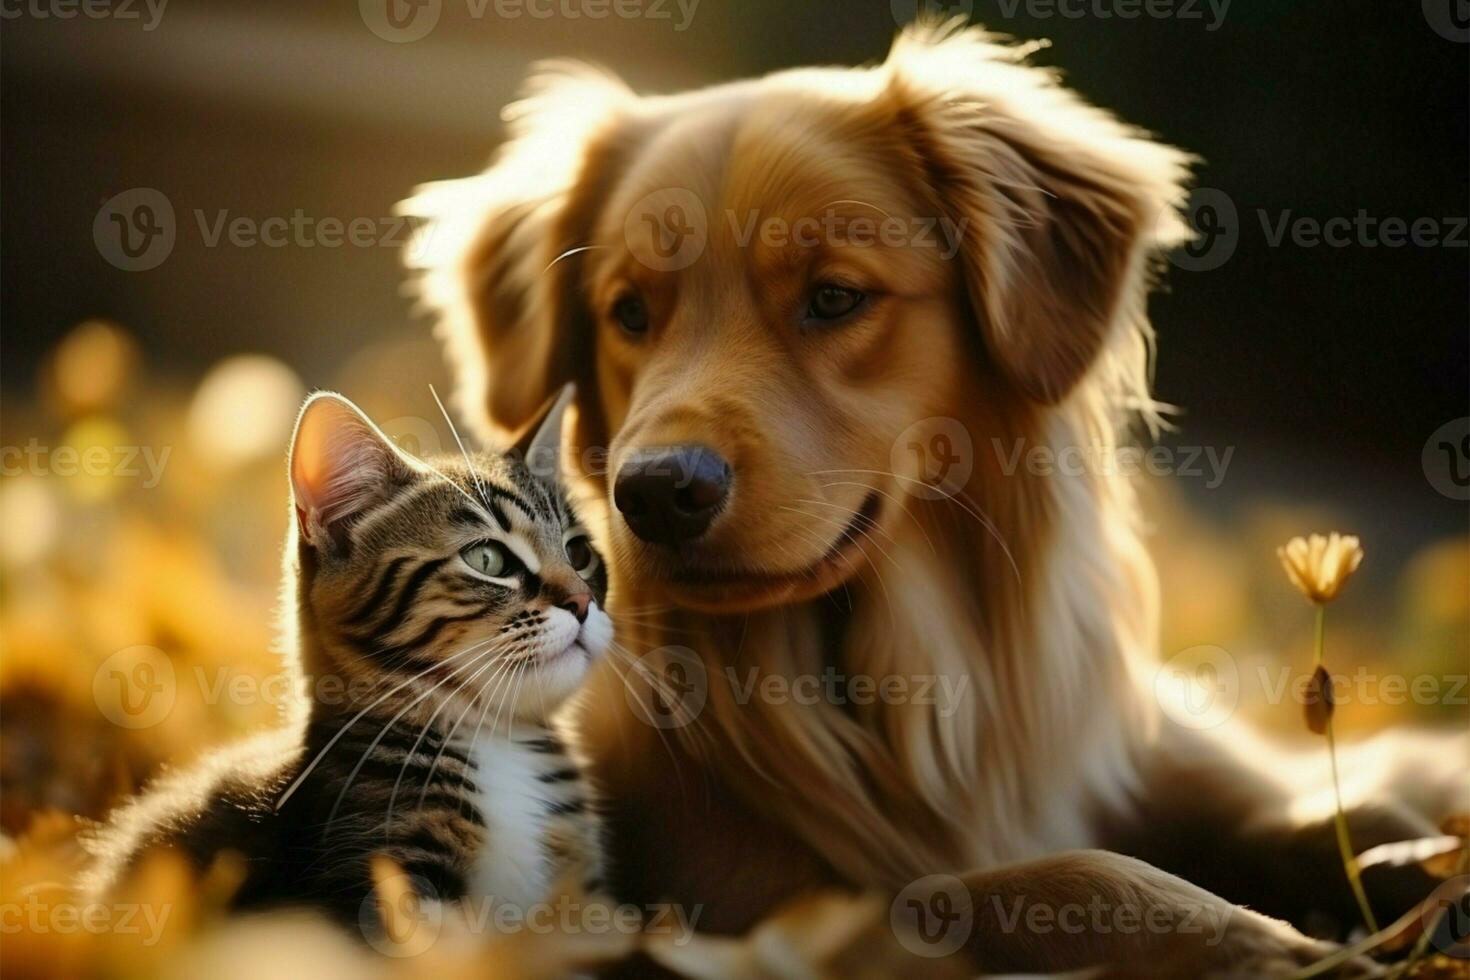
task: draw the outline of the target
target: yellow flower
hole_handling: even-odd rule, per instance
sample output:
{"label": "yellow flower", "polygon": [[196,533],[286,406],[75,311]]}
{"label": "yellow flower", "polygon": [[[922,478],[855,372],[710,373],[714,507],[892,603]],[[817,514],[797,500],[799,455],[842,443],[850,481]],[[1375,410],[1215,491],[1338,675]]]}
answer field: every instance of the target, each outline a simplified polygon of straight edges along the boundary
{"label": "yellow flower", "polygon": [[1357,536],[1332,533],[1327,536],[1313,534],[1308,538],[1296,537],[1276,551],[1291,581],[1309,600],[1320,605],[1332,601],[1362,561],[1364,553]]}

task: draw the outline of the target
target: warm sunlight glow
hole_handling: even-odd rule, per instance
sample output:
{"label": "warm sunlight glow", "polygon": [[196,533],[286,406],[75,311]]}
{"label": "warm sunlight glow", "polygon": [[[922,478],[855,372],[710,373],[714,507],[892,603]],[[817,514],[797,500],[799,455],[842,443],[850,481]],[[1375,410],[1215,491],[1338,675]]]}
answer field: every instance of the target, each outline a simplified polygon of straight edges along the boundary
{"label": "warm sunlight glow", "polygon": [[68,409],[84,411],[105,406],[113,402],[120,393],[136,360],[136,349],[133,340],[115,324],[92,319],[81,324],[71,331],[57,348],[55,358],[55,382],[58,393]]}
{"label": "warm sunlight glow", "polygon": [[241,355],[224,360],[209,372],[199,386],[189,410],[187,426],[191,449],[201,458],[221,468],[231,468],[269,456],[281,454],[289,436],[297,408],[304,394],[302,383],[292,370],[275,359],[261,355]]}

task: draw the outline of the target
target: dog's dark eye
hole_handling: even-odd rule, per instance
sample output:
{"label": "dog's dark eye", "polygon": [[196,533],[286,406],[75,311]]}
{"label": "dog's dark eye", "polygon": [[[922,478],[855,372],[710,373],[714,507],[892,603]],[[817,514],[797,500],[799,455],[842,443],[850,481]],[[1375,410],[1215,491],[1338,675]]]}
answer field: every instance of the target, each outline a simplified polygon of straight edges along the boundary
{"label": "dog's dark eye", "polygon": [[632,335],[642,335],[647,331],[649,318],[647,308],[638,295],[628,294],[617,300],[612,309],[612,316],[626,332]]}
{"label": "dog's dark eye", "polygon": [[823,284],[818,287],[812,297],[807,315],[809,319],[824,320],[835,320],[847,315],[857,308],[864,298],[864,294],[854,289],[830,284]]}

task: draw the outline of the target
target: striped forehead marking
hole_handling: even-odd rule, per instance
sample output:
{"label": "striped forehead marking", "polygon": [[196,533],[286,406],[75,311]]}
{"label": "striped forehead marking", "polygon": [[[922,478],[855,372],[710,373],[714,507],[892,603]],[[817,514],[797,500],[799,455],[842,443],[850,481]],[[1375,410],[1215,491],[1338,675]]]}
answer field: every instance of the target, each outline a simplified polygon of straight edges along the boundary
{"label": "striped forehead marking", "polygon": [[[483,502],[489,512],[482,511],[479,506],[457,506],[450,518],[473,529],[486,531],[488,537],[501,543],[514,553],[532,574],[540,574],[542,564],[533,541],[537,538],[538,525],[549,522],[561,526],[569,521],[569,517],[547,489],[538,485],[533,488],[543,505],[538,508],[520,493],[483,478],[479,483],[484,492]],[[524,525],[524,529],[516,527],[518,523]]]}

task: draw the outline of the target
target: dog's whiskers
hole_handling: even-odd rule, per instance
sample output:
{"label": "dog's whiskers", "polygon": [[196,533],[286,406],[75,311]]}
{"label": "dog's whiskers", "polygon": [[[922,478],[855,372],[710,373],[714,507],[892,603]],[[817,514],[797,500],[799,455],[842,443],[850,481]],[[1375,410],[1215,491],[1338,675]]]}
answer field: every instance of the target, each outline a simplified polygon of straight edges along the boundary
{"label": "dog's whiskers", "polygon": [[882,572],[862,545],[862,539],[870,540],[873,544],[894,567],[901,572],[901,567],[897,562],[878,541],[860,529],[857,532],[831,518],[799,509],[783,506],[779,508],[810,518],[815,519],[839,528],[839,541],[845,540],[854,545],[872,570],[875,578],[883,592],[890,616],[894,616],[891,597],[883,577]]}
{"label": "dog's whiskers", "polygon": [[834,481],[820,484],[820,489],[829,489],[839,487],[852,487],[879,494],[899,508],[905,515],[922,533],[931,552],[937,555],[937,550],[923,522],[919,521],[903,501],[888,491],[861,481]]}
{"label": "dog's whiskers", "polygon": [[898,544],[890,533],[875,518],[863,513],[852,513],[850,509],[838,504],[815,498],[792,498],[792,503],[805,504],[813,504],[834,509],[845,515],[850,515],[849,523],[845,525],[835,522],[845,530],[851,529],[866,535],[875,533],[880,535],[893,544]]}
{"label": "dog's whiskers", "polygon": [[[1023,580],[1018,565],[1007,542],[993,521],[965,490],[958,489],[942,498],[954,503],[979,523],[993,537],[1005,556],[1019,585]],[[810,476],[834,474],[862,474],[888,477],[911,484],[932,489],[932,485],[915,478],[884,470],[852,468],[811,471]]]}

